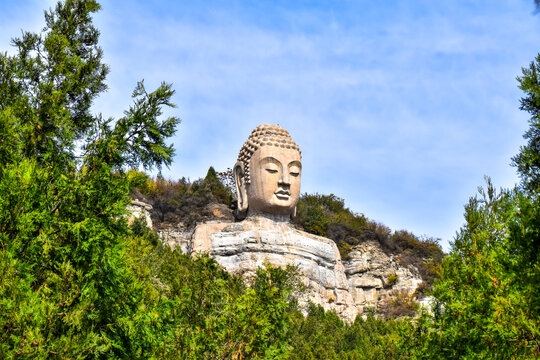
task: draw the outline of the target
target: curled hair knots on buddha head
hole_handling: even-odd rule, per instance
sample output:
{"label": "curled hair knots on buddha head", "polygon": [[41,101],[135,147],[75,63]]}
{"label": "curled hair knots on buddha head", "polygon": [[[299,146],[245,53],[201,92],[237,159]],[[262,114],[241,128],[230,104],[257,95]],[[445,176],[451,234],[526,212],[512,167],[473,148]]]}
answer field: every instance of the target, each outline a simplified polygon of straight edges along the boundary
{"label": "curled hair knots on buddha head", "polygon": [[253,130],[241,149],[237,160],[242,163],[244,168],[244,179],[246,184],[250,184],[250,172],[249,161],[254,152],[262,146],[273,146],[290,149],[295,149],[301,154],[301,152],[298,146],[290,136],[287,130],[284,129],[278,125],[259,125]]}

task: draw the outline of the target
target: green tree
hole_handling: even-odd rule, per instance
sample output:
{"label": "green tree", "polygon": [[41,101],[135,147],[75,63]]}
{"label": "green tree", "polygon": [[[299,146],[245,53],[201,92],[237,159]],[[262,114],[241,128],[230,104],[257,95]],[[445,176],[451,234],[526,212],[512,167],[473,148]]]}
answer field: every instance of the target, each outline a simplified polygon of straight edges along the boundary
{"label": "green tree", "polygon": [[540,54],[518,79],[521,88],[527,95],[521,99],[521,109],[527,111],[532,115],[529,121],[530,126],[524,136],[529,141],[512,160],[522,179],[521,187],[513,190],[502,190],[498,195],[488,178],[487,190],[479,188],[481,198],[472,197],[465,209],[466,224],[462,228],[456,239],[451,252],[443,261],[440,274],[433,293],[436,299],[435,317],[424,317],[417,329],[420,336],[410,338],[418,341],[413,347],[426,357],[453,358],[495,358],[506,359],[537,358],[540,354],[540,197],[538,191],[540,187],[540,116],[540,85],[538,73],[540,69]]}
{"label": "green tree", "polygon": [[486,189],[479,188],[480,197],[471,198],[465,208],[465,224],[458,233],[449,255],[443,260],[439,279],[435,281],[433,293],[436,301],[433,316],[425,315],[419,320],[413,335],[404,337],[404,348],[409,348],[411,357],[425,358],[460,359],[494,358],[499,359],[537,359],[540,355],[540,145],[540,54],[527,68],[522,69],[523,77],[518,77],[519,85],[526,95],[521,99],[521,109],[530,113],[529,128],[523,137],[529,141],[512,160],[521,178],[521,185],[512,190],[496,191],[488,177]]}
{"label": "green tree", "polygon": [[480,197],[471,198],[465,210],[466,223],[457,236],[450,253],[443,260],[439,279],[435,281],[433,293],[436,300],[433,317],[428,316],[419,321],[418,337],[412,336],[406,339],[415,350],[411,352],[421,358],[460,359],[514,359],[537,358],[540,354],[540,262],[539,253],[540,205],[537,198],[530,198],[518,190],[496,192],[488,179],[487,190],[480,189]]}
{"label": "green tree", "polygon": [[203,186],[208,188],[213,195],[222,203],[229,205],[234,202],[234,197],[232,191],[221,182],[218,175],[213,167],[211,166],[208,171],[206,176],[203,182]]}
{"label": "green tree", "polygon": [[523,77],[518,77],[520,89],[525,92],[525,96],[521,100],[521,104],[520,109],[529,112],[531,116],[529,123],[530,126],[523,137],[528,140],[527,145],[521,147],[519,153],[512,160],[513,165],[517,167],[518,172],[521,176],[523,188],[533,192],[538,192],[540,188],[540,54],[538,54],[535,60],[531,62],[528,68],[522,68]]}
{"label": "green tree", "polygon": [[343,322],[334,312],[329,311],[325,312],[322,307],[310,304],[306,318],[301,316],[296,319],[295,326],[291,339],[294,348],[289,359],[299,360],[310,359],[349,359],[353,360],[382,359],[401,359],[401,352],[398,347],[400,338],[398,329],[411,327],[407,320],[398,321],[378,319],[371,315],[364,319],[359,315],[352,323]]}
{"label": "green tree", "polygon": [[[287,343],[291,311],[295,306],[290,297],[295,287],[296,270],[267,267],[256,272],[252,286],[246,286],[241,278],[230,275],[208,256],[192,257],[164,246],[154,233],[137,220],[130,229],[125,218],[130,189],[143,184],[154,192],[162,180],[150,181],[145,175],[126,169],[141,166],[146,169],[170,164],[174,149],[164,143],[174,132],[179,120],[175,117],[161,119],[163,105],[173,107],[171,85],[163,84],[154,92],[147,92],[140,81],[133,92],[134,104],[116,121],[90,113],[91,102],[106,89],[104,82],[108,69],[101,61],[101,50],[97,44],[99,32],[92,26],[91,15],[100,9],[94,0],[66,0],[47,12],[45,30],[39,34],[23,33],[22,38],[13,41],[18,51],[14,56],[0,55],[0,279],[0,352],[2,359],[109,358],[211,359],[232,358],[273,359],[286,357],[291,348]],[[208,184],[200,183],[202,194],[217,189],[215,173],[209,172]]]}
{"label": "green tree", "polygon": [[227,359],[231,358],[268,359],[286,358],[292,348],[287,343],[290,336],[292,317],[296,308],[292,296],[297,287],[298,271],[294,267],[280,268],[267,265],[255,273],[249,287],[241,277],[229,274],[207,255],[189,256],[155,241],[156,234],[145,227],[140,220],[133,224],[133,235],[130,240],[129,261],[140,282],[148,282],[148,299],[159,299],[153,302],[147,300],[147,313],[158,322],[151,333],[156,340],[152,350],[153,355],[161,359]]}
{"label": "green tree", "polygon": [[94,0],[67,0],[45,13],[46,26],[40,34],[26,33],[12,41],[18,52],[14,55],[0,54],[0,268],[0,353],[6,358],[34,358],[145,357],[152,347],[153,338],[146,335],[154,320],[145,313],[139,304],[144,303],[144,284],[138,282],[125,260],[125,240],[129,232],[125,219],[129,182],[125,172],[125,167],[141,165],[147,168],[170,164],[174,150],[164,142],[173,132],[179,121],[176,117],[160,120],[162,106],[173,106],[171,85],[163,84],[155,91],[147,93],[141,81],[133,92],[134,103],[117,122],[92,114],[89,110],[94,99],[106,89],[107,66],[101,63],[102,52],[98,45],[99,31],[93,27],[91,17],[101,6]]}

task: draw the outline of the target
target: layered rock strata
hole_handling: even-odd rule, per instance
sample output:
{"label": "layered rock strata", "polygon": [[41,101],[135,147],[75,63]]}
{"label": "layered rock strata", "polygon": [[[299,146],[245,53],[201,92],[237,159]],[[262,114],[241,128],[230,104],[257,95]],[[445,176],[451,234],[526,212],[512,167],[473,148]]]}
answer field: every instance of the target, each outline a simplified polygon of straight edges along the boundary
{"label": "layered rock strata", "polygon": [[366,241],[364,243],[354,246],[347,261],[343,261],[345,272],[349,285],[349,289],[359,313],[363,313],[368,310],[376,310],[381,303],[390,301],[397,296],[410,296],[414,294],[419,284],[423,281],[417,271],[414,267],[404,267],[394,260],[392,256],[388,256],[382,249],[378,242],[374,241]]}
{"label": "layered rock strata", "polygon": [[342,318],[353,319],[357,313],[352,297],[349,291],[349,286],[337,247],[332,240],[303,232],[292,227],[287,221],[283,221],[276,216],[266,216],[262,214],[237,223],[208,223],[199,225],[192,236],[192,252],[204,252],[208,253],[230,272],[247,276],[254,274],[258,267],[263,266],[265,262],[278,266],[297,265],[303,274],[303,282],[307,285],[308,291],[300,300],[305,303],[309,300],[321,305],[327,310],[335,310]]}

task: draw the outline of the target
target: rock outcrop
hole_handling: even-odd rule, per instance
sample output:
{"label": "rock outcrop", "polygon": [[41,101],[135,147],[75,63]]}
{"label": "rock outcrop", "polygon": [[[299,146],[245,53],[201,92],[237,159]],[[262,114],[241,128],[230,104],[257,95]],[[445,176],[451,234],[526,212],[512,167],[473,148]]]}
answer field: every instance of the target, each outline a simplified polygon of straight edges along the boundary
{"label": "rock outcrop", "polygon": [[348,260],[343,262],[345,273],[349,283],[349,288],[359,313],[362,313],[369,309],[376,310],[382,302],[388,302],[397,296],[410,296],[414,294],[422,280],[416,269],[400,266],[393,258],[385,254],[378,242],[372,241],[367,241],[353,247]]}
{"label": "rock outcrop", "polygon": [[[209,208],[215,218],[200,224],[194,229],[186,228],[182,223],[161,225],[155,229],[163,242],[186,253],[206,252],[215,258],[217,262],[230,272],[250,277],[261,266],[266,262],[279,266],[290,264],[298,265],[303,274],[303,281],[309,290],[298,300],[305,304],[308,300],[321,305],[327,310],[334,310],[342,319],[353,320],[356,315],[377,311],[384,303],[390,303],[399,296],[412,296],[422,280],[415,267],[404,267],[384,252],[377,241],[367,241],[353,247],[347,260],[342,260],[335,244],[332,240],[298,230],[286,221],[281,221],[279,216],[264,215],[248,218],[241,222],[234,222],[226,206],[213,204]],[[140,201],[134,201],[130,209],[134,217],[143,217],[151,228],[150,212],[151,206]]]}
{"label": "rock outcrop", "polygon": [[298,265],[304,276],[303,280],[309,289],[300,300],[304,304],[308,300],[321,305],[327,310],[333,310],[344,319],[352,320],[356,315],[375,311],[386,302],[390,302],[398,296],[412,296],[422,280],[416,269],[400,266],[393,258],[384,253],[377,242],[369,241],[353,247],[348,260],[341,260],[338,249],[332,240],[300,231],[285,223],[274,222],[266,217],[235,222],[212,221],[198,226],[196,230],[188,230],[180,226],[164,228],[158,232],[163,241],[173,247],[179,248],[186,253],[207,252],[216,259],[218,263],[232,273],[238,273],[249,276],[266,261],[274,265],[283,266],[290,264]]}
{"label": "rock outcrop", "polygon": [[128,219],[128,223],[130,224],[137,218],[143,218],[147,226],[151,229],[153,228],[153,225],[150,214],[152,209],[152,206],[142,201],[135,199],[133,199],[131,203],[126,207],[130,215]]}
{"label": "rock outcrop", "polygon": [[288,222],[276,221],[270,217],[261,215],[236,223],[225,223],[221,222],[201,224],[196,229],[191,239],[192,252],[204,252],[208,253],[230,272],[243,275],[249,277],[266,262],[280,266],[291,264],[297,265],[303,274],[303,280],[308,290],[300,300],[305,303],[309,300],[321,305],[328,310],[335,310],[342,318],[353,319],[358,314],[349,290],[349,284],[345,275],[345,270],[339,256],[339,252],[335,244],[332,240],[303,232],[292,227]]}

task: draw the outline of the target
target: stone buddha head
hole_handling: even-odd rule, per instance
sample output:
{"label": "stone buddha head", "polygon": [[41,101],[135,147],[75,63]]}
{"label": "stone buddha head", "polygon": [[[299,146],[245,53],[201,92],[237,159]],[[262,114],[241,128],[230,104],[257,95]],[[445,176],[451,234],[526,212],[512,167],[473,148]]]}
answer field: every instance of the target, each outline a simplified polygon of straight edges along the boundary
{"label": "stone buddha head", "polygon": [[299,199],[300,191],[301,167],[301,153],[299,147],[292,139],[286,130],[277,125],[260,125],[254,129],[240,151],[237,162],[233,168],[238,198],[238,217],[242,218],[252,213],[261,213],[293,216]]}

